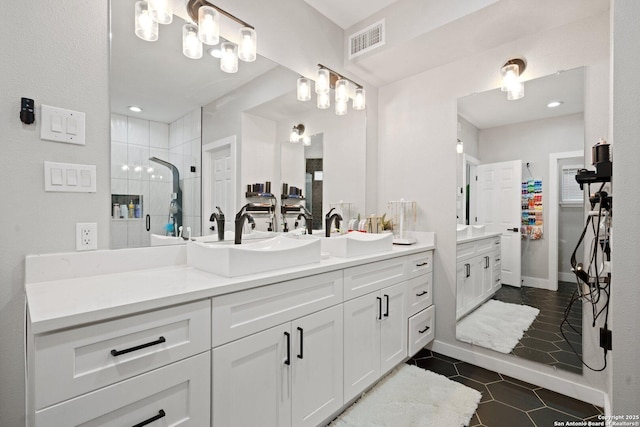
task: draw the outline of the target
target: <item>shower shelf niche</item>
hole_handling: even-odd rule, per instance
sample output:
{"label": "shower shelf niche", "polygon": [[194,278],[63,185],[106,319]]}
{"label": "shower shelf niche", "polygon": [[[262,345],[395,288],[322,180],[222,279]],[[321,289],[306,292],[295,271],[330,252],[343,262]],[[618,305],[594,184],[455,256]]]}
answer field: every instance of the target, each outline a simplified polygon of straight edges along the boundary
{"label": "shower shelf niche", "polygon": [[[115,221],[136,221],[144,218],[143,207],[143,195],[117,194],[111,194],[111,219]],[[125,216],[123,210],[122,212],[119,208],[117,213],[115,207],[116,203],[120,208],[123,204],[127,206],[127,215]],[[134,210],[130,217],[128,207],[130,202],[134,205]],[[136,206],[140,206],[137,210],[138,215],[136,215]]]}

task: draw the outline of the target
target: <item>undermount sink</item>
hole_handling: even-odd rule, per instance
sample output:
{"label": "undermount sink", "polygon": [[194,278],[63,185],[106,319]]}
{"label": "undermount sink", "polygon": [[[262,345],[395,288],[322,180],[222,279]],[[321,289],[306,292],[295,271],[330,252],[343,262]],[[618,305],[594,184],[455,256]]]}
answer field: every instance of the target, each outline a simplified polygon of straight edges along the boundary
{"label": "undermount sink", "polygon": [[187,264],[208,272],[228,277],[233,277],[320,262],[321,256],[321,245],[319,239],[306,236],[292,236],[280,235],[275,237],[259,241],[237,245],[227,241],[213,243],[189,242],[187,246]]}
{"label": "undermount sink", "polygon": [[322,252],[328,252],[331,256],[342,257],[354,257],[386,252],[391,251],[393,247],[393,233],[384,233],[378,234],[370,233],[352,232],[350,233],[327,238],[323,236],[320,239],[322,243]]}

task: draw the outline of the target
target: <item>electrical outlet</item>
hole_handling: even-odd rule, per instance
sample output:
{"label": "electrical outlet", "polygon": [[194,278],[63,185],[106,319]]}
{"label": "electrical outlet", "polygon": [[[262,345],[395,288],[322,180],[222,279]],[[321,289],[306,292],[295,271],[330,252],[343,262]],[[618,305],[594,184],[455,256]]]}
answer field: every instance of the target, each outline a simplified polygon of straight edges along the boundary
{"label": "electrical outlet", "polygon": [[97,223],[76,223],[76,251],[97,250]]}

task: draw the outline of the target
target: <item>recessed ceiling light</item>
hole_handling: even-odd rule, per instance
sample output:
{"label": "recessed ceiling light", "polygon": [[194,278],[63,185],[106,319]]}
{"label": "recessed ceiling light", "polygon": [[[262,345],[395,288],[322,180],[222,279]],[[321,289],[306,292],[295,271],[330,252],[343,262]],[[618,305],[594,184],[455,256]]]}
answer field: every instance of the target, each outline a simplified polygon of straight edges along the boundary
{"label": "recessed ceiling light", "polygon": [[563,101],[552,101],[547,104],[548,109],[549,108],[555,108],[563,104]]}
{"label": "recessed ceiling light", "polygon": [[142,110],[142,108],[137,106],[132,106],[134,105],[130,106],[129,105],[128,109],[133,112],[141,112]]}

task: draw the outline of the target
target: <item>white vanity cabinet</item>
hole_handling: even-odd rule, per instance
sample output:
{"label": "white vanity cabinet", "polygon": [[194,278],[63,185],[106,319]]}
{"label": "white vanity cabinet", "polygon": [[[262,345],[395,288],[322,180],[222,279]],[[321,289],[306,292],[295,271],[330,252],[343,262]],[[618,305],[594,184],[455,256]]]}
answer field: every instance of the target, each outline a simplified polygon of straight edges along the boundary
{"label": "white vanity cabinet", "polygon": [[423,252],[408,257],[408,275],[410,278],[407,284],[406,300],[408,320],[408,357],[412,357],[435,337],[435,307],[432,305],[433,301],[433,287],[432,252]]}
{"label": "white vanity cabinet", "polygon": [[[190,303],[121,318],[33,336],[33,341],[29,343],[29,408],[28,425],[42,426],[65,425],[122,425],[134,420],[131,425],[162,415],[166,423],[176,425],[196,425],[209,420],[208,405],[209,385],[210,333],[210,299]],[[153,387],[154,380],[161,385]]]}
{"label": "white vanity cabinet", "polygon": [[343,406],[342,385],[342,354],[343,322],[342,305],[337,305],[295,320],[218,347],[213,350],[213,381],[212,409],[214,426],[316,426]]}
{"label": "white vanity cabinet", "polygon": [[456,281],[456,316],[457,320],[472,311],[492,296],[501,287],[500,274],[501,267],[500,258],[500,236],[491,236],[486,238],[464,243],[458,243],[457,248]]}

